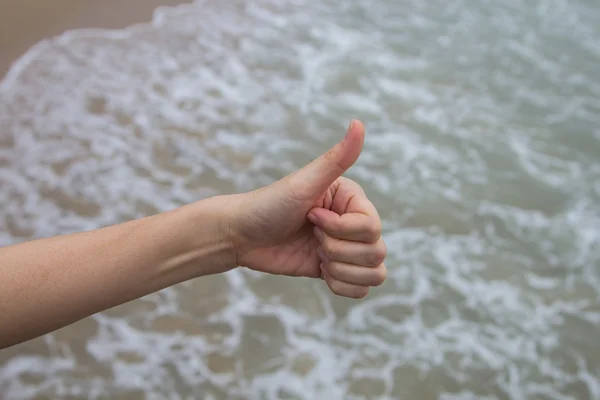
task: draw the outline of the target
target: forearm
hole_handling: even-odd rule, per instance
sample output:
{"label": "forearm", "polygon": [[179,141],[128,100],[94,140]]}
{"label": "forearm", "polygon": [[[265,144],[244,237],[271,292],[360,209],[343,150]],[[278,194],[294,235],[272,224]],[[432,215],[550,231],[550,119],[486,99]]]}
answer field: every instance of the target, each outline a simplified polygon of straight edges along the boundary
{"label": "forearm", "polygon": [[235,256],[228,233],[227,218],[227,196],[205,200],[165,213],[88,232],[32,241],[0,249],[0,349],[52,331],[95,313],[195,277],[226,271],[235,267]]}

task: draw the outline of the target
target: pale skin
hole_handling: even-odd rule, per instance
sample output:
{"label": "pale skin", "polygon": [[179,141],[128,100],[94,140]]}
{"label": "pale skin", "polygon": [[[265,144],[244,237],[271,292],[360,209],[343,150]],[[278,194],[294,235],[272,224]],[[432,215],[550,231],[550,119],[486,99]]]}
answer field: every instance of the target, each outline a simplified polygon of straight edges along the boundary
{"label": "pale skin", "polygon": [[50,332],[93,314],[187,280],[231,270],[239,266],[266,273],[300,277],[322,278],[335,295],[357,298],[366,296],[370,288],[382,284],[386,277],[385,257],[386,249],[381,234],[381,222],[376,210],[358,184],[341,175],[357,161],[362,149],[365,133],[363,124],[356,120],[351,123],[343,140],[307,166],[270,185],[248,193],[213,197],[153,216],[87,232],[36,240],[0,248],[0,348],[4,348]]}

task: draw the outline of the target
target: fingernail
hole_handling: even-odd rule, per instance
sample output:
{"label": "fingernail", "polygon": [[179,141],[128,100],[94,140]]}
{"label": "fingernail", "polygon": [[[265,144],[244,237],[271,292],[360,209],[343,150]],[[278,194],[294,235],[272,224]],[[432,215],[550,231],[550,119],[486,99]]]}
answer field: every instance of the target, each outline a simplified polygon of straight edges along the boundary
{"label": "fingernail", "polygon": [[314,233],[318,240],[321,241],[323,240],[323,233],[320,228],[316,227],[314,229]]}
{"label": "fingernail", "polygon": [[325,280],[326,281],[328,277],[329,276],[327,271],[324,265],[322,265],[321,269],[321,273],[324,281]]}
{"label": "fingernail", "polygon": [[320,269],[320,278],[323,280],[325,280],[325,274],[324,269],[323,262],[321,262],[319,267]]}
{"label": "fingernail", "polygon": [[317,223],[317,219],[315,215],[311,213],[310,212],[307,216],[308,220],[312,223],[316,225]]}
{"label": "fingernail", "polygon": [[354,126],[355,122],[355,120],[351,120],[349,125],[348,130],[352,130]]}

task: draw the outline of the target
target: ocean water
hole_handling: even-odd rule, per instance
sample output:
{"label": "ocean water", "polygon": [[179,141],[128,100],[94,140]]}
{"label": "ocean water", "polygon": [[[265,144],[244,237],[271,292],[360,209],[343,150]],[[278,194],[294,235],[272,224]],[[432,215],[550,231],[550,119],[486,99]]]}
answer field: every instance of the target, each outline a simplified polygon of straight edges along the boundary
{"label": "ocean water", "polygon": [[241,270],[188,282],[99,314],[57,332],[0,352],[0,399],[600,399],[600,24],[600,4],[591,0],[308,1],[304,0],[208,1],[157,10],[152,22],[117,31],[91,30],[72,31],[34,46],[16,63],[0,86],[0,245],[95,228],[167,210],[211,195],[252,190],[298,169],[340,138],[350,118],[362,118],[368,130],[365,151],[347,175],[361,183],[381,212],[388,249],[389,280],[360,302],[331,296],[321,281],[267,276]]}

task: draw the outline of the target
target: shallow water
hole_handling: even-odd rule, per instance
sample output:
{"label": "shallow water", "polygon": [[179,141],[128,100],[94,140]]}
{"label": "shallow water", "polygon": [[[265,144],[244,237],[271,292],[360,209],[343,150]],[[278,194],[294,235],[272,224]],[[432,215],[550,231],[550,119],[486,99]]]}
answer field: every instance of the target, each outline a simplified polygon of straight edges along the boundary
{"label": "shallow water", "polygon": [[389,251],[389,281],[360,302],[333,297],[320,281],[281,278],[239,271],[185,283],[97,315],[60,331],[0,353],[0,396],[4,399],[39,398],[163,399],[377,399],[600,399],[600,127],[600,7],[591,0],[538,2],[454,0],[453,1],[259,1],[203,2],[158,10],[152,23],[117,31],[74,31],[37,45],[18,61],[0,86],[0,244],[94,228],[154,213],[215,194],[245,191],[264,185],[304,165],[341,137],[350,118],[361,118],[369,132],[364,154],[348,176],[361,182],[381,212]]}

